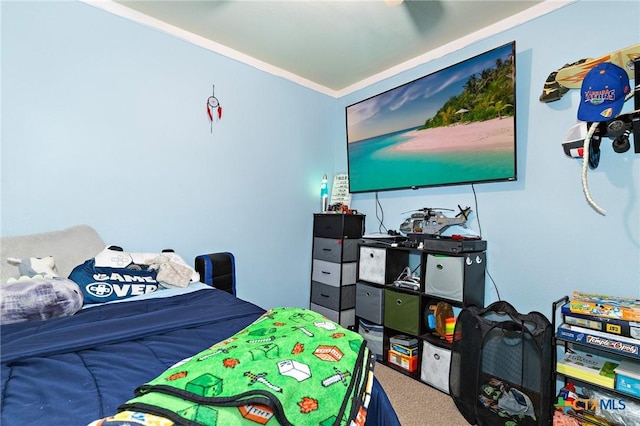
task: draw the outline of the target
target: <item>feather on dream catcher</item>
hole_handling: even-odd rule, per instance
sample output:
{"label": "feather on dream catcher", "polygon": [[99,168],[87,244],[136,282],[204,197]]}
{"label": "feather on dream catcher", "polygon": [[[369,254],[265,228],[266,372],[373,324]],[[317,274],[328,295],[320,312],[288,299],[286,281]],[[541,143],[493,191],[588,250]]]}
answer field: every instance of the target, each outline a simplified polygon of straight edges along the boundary
{"label": "feather on dream catcher", "polygon": [[212,96],[209,97],[207,101],[207,113],[210,121],[211,129],[211,134],[213,131],[213,125],[214,121],[220,120],[222,116],[222,108],[219,101],[215,96],[215,85],[213,85],[213,91]]}

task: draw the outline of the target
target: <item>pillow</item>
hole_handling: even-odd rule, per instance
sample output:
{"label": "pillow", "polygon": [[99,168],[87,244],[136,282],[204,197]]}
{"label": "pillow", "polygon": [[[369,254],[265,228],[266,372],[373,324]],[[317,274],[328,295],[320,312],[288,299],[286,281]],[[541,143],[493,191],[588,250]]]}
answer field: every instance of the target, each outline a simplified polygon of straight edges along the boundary
{"label": "pillow", "polygon": [[95,256],[73,269],[69,278],[78,283],[84,296],[85,304],[101,303],[125,299],[130,297],[154,292],[164,287],[168,288],[189,286],[190,281],[199,281],[199,274],[192,268],[178,255],[170,250],[166,250],[161,253],[136,253],[126,252],[119,246],[109,246]]}
{"label": "pillow", "polygon": [[40,276],[17,280],[0,285],[0,323],[5,324],[28,321],[41,320],[72,315],[82,308],[83,302],[83,296],[78,285],[69,279],[56,277],[46,278]]}
{"label": "pillow", "polygon": [[69,278],[78,284],[83,295],[85,304],[98,303],[124,299],[132,296],[154,292],[159,288],[156,278],[158,272],[136,264],[126,265],[130,267],[116,267],[96,265],[96,258],[91,258],[72,270]]}
{"label": "pillow", "polygon": [[4,283],[11,277],[19,276],[18,267],[7,263],[7,256],[21,259],[28,257],[41,257],[52,256],[55,260],[58,276],[67,277],[73,268],[93,256],[105,247],[105,244],[94,229],[86,225],[77,225],[63,230],[18,236],[0,236],[0,283]]}
{"label": "pillow", "polygon": [[[198,272],[186,263],[182,257],[170,249],[166,249],[159,253],[148,253],[126,252],[120,247],[116,246],[109,246],[95,256],[96,266],[125,267],[148,267],[159,270],[158,282],[168,288],[173,287],[186,287],[189,282],[195,282],[201,280]],[[168,270],[166,279],[163,278],[162,269]]]}

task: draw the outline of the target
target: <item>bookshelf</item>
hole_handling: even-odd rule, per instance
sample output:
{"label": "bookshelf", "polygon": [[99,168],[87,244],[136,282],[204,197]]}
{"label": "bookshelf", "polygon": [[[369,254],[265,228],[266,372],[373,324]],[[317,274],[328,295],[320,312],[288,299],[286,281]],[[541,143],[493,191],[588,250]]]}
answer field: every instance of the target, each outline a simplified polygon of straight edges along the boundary
{"label": "bookshelf", "polygon": [[[575,292],[570,296],[566,296],[554,302],[552,308],[552,325],[555,332],[554,355],[555,364],[553,372],[557,390],[556,396],[563,396],[570,383],[577,389],[578,399],[584,402],[585,410],[569,410],[569,414],[577,417],[592,416],[597,412],[602,420],[607,421],[609,415],[619,417],[631,416],[626,424],[638,424],[637,414],[625,409],[629,402],[640,405],[640,323],[635,320],[635,313],[640,311],[640,306],[633,303],[633,299],[622,299],[610,298],[612,303],[622,309],[589,309],[590,303],[581,299],[581,293]],[[607,300],[595,304],[607,308]],[[559,404],[559,400],[553,401],[553,405]]]}

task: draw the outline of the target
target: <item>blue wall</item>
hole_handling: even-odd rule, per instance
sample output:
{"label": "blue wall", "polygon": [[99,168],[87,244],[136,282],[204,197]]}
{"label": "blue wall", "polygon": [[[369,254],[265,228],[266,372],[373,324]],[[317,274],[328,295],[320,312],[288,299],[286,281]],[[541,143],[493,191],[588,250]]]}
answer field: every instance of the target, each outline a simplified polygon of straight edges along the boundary
{"label": "blue wall", "polygon": [[[308,304],[309,288],[312,214],[320,208],[318,198],[321,175],[332,170],[334,153],[326,147],[338,132],[335,117],[336,100],[162,33],[79,2],[2,2],[2,236],[59,229],[79,223],[91,223],[109,244],[118,244],[131,251],[155,251],[169,246],[185,257],[227,249],[236,255],[241,296],[265,306]],[[223,108],[222,120],[214,124],[212,135],[205,106],[213,86]]]}
{"label": "blue wall", "polygon": [[[477,232],[479,219],[483,236],[488,242],[488,270],[494,282],[487,277],[485,299],[487,304],[496,300],[498,294],[521,311],[538,310],[549,316],[552,301],[577,290],[640,298],[640,156],[630,151],[624,154],[613,153],[609,139],[603,140],[601,162],[596,170],[587,173],[591,196],[608,212],[602,217],[587,204],[581,185],[581,160],[565,158],[561,144],[567,131],[577,122],[578,90],[572,90],[558,102],[543,104],[538,99],[545,81],[550,72],[580,58],[593,57],[640,42],[640,2],[580,1],[393,77],[340,99],[340,108],[511,41],[516,40],[517,128],[518,182],[475,185],[478,207],[469,226]],[[458,204],[476,207],[471,185],[378,193],[387,229],[398,229],[406,211],[423,207],[446,207],[456,209]],[[368,232],[379,232],[374,194],[355,194],[352,206],[366,214]],[[614,11],[618,18],[614,29],[604,30],[600,22]],[[336,159],[336,168],[346,170],[346,153],[344,149]],[[633,101],[625,105],[626,110],[632,109]]]}
{"label": "blue wall", "polygon": [[[577,90],[554,104],[540,104],[538,97],[548,73],[573,60],[613,50],[640,41],[640,7],[637,3],[581,1],[378,83],[337,100],[149,28],[78,2],[2,2],[2,66],[1,235],[12,235],[58,229],[80,223],[91,223],[109,244],[117,244],[136,252],[172,247],[186,258],[211,251],[230,250],[237,256],[240,296],[267,308],[278,305],[306,306],[309,295],[312,213],[318,210],[319,177],[347,171],[343,107],[514,39],[517,43],[518,182],[477,185],[478,211],[470,225],[476,229],[478,215],[489,246],[488,267],[501,296],[521,310],[540,310],[547,315],[551,301],[575,289],[640,297],[639,154],[615,154],[605,145],[600,167],[588,174],[592,195],[608,212],[602,217],[588,207],[581,189],[579,161],[565,158],[560,144],[567,130],[576,122]],[[405,211],[425,206],[454,207],[458,204],[475,205],[470,186],[379,193],[387,228],[397,229]],[[373,194],[354,195],[353,206],[366,214],[368,231],[378,231]],[[204,106],[213,86],[225,112],[211,133]],[[615,28],[592,24],[610,13],[617,6]],[[492,282],[487,279],[487,304],[497,298]]]}

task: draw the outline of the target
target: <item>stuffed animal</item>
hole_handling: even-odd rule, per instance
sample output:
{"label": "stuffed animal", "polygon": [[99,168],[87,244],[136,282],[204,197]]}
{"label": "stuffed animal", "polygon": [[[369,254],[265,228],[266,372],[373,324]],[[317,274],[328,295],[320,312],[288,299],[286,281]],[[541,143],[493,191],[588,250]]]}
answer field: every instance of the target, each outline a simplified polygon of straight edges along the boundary
{"label": "stuffed animal", "polygon": [[[20,275],[22,277],[27,277],[31,278],[38,275],[49,277],[58,277],[57,270],[53,256],[48,256],[43,258],[31,257],[21,259],[8,257],[7,259],[8,263],[18,266]],[[6,282],[11,282],[11,279]]]}
{"label": "stuffed animal", "polygon": [[0,285],[0,324],[6,324],[26,321],[41,320],[72,315],[83,307],[83,296],[78,285],[69,279],[56,277],[46,278],[36,276],[33,278],[16,280]]}
{"label": "stuffed animal", "polygon": [[5,283],[0,285],[0,323],[5,324],[36,320],[44,320],[57,317],[72,315],[83,307],[83,295],[78,285],[70,279],[58,277],[57,270],[53,256],[40,258],[32,257],[22,259],[14,258],[6,258],[9,263],[18,266],[20,277],[12,277]]}

